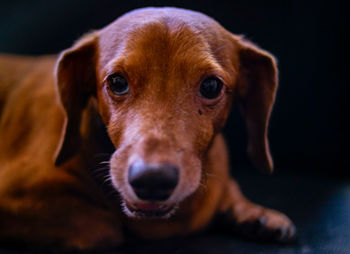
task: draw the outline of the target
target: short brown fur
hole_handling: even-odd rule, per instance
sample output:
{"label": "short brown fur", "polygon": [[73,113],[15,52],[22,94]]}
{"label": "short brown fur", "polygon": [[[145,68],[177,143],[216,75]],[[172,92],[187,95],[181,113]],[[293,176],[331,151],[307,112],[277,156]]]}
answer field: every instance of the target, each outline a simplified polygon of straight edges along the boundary
{"label": "short brown fur", "polygon": [[[60,56],[24,57],[4,55],[0,57],[0,239],[15,239],[31,243],[88,249],[119,245],[123,240],[122,225],[126,225],[129,230],[145,238],[158,238],[186,234],[203,229],[218,215],[225,214],[225,223],[235,232],[258,222],[259,228],[248,233],[251,237],[288,241],[294,237],[296,231],[291,221],[281,213],[253,204],[244,197],[235,181],[230,177],[226,147],[220,131],[224,125],[233,101],[239,105],[246,120],[248,139],[248,153],[255,166],[264,171],[271,172],[273,167],[267,140],[268,121],[277,88],[277,69],[274,57],[241,37],[231,34],[212,19],[200,13],[173,8],[146,8],[126,14],[105,28],[86,35],[71,48],[63,52]],[[122,213],[122,204],[131,206],[141,202],[132,191],[126,180],[130,164],[140,158],[149,163],[172,163],[180,167],[180,180],[172,196],[163,203],[179,207],[169,219],[155,219],[137,218],[129,211],[129,217]],[[105,127],[116,150],[111,156],[109,175],[113,185],[119,194],[119,199],[111,200],[91,175],[91,169],[98,168],[99,160],[94,155],[104,150],[98,138]],[[207,101],[198,94],[198,87],[202,80],[210,75],[220,77],[224,84],[224,92],[214,101]],[[127,78],[131,92],[125,96],[116,96],[107,89],[106,78],[113,73],[118,73]]]}

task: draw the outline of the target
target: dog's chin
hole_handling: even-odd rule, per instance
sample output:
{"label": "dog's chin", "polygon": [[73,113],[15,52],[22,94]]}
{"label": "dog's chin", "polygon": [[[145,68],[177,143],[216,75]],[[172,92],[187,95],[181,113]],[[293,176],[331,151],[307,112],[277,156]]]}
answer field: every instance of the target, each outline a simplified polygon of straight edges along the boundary
{"label": "dog's chin", "polygon": [[126,201],[124,199],[122,206],[123,206],[123,210],[126,215],[131,218],[140,219],[167,219],[171,217],[175,212],[177,207],[176,205],[167,205],[158,203],[150,202],[131,205]]}

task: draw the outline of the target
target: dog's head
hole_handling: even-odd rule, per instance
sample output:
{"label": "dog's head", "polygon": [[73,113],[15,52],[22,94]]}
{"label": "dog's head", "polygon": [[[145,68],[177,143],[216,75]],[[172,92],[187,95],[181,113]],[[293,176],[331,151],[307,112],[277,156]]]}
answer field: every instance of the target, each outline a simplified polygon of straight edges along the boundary
{"label": "dog's head", "polygon": [[71,48],[63,52],[58,61],[56,72],[58,89],[67,119],[61,143],[58,149],[56,164],[60,164],[74,155],[79,150],[81,114],[91,96],[96,97],[100,114],[107,128],[109,136],[116,149],[110,160],[110,174],[114,186],[120,193],[125,203],[125,211],[130,216],[150,216],[165,217],[171,214],[174,207],[197,190],[201,180],[203,161],[214,137],[222,128],[229,113],[233,99],[239,103],[246,120],[248,139],[248,152],[255,166],[265,171],[272,171],[272,164],[267,141],[267,130],[268,120],[274,100],[277,83],[277,72],[274,57],[245,40],[228,32],[212,19],[200,13],[170,8],[136,10],[125,15],[103,29],[87,35],[80,40]]}

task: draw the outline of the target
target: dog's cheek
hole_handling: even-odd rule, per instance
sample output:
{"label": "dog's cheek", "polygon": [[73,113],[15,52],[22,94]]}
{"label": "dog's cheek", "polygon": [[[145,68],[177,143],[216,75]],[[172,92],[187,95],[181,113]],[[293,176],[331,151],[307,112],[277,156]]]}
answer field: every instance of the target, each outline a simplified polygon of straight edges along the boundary
{"label": "dog's cheek", "polygon": [[125,127],[129,125],[127,125],[127,113],[120,109],[113,109],[113,111],[111,115],[110,116],[109,124],[106,126],[107,128],[108,135],[115,148],[118,152],[123,144],[128,144],[128,137],[127,132],[129,128]]}
{"label": "dog's cheek", "polygon": [[97,93],[97,97],[99,112],[104,123],[107,127],[109,124],[109,123],[111,115],[111,111],[110,107],[111,103],[109,102],[110,98],[109,97],[106,93],[102,87],[100,89],[99,87]]}
{"label": "dog's cheek", "polygon": [[214,127],[214,130],[215,134],[220,132],[224,126],[231,110],[232,104],[232,97],[231,95],[226,97],[225,98],[217,107],[215,111],[212,116],[212,123]]}
{"label": "dog's cheek", "polygon": [[214,135],[214,128],[211,118],[206,118],[208,119],[203,119],[195,131],[195,133],[194,150],[199,158],[202,158],[205,153],[206,152],[211,141]]}

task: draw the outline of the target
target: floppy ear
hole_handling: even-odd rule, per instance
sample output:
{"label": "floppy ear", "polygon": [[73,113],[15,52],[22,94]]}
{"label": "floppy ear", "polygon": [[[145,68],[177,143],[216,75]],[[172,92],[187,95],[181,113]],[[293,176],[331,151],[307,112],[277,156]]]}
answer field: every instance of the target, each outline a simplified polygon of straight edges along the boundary
{"label": "floppy ear", "polygon": [[278,82],[278,73],[275,58],[267,52],[260,49],[253,44],[240,38],[239,43],[240,46],[239,53],[240,64],[238,90],[239,97],[238,99],[246,124],[248,139],[247,151],[250,159],[255,167],[265,172],[271,173],[273,170],[273,162],[270,154],[269,145],[267,137],[268,124],[272,107],[274,103]]}
{"label": "floppy ear", "polygon": [[63,107],[65,114],[65,121],[60,140],[55,155],[55,165],[57,166],[63,163],[75,155],[79,149],[81,140],[80,128],[82,113],[87,104],[89,97],[95,93],[96,85],[96,61],[97,35],[93,33],[86,35],[76,43],[73,47],[62,52],[59,57],[56,66],[55,72],[57,89],[60,101]]}

